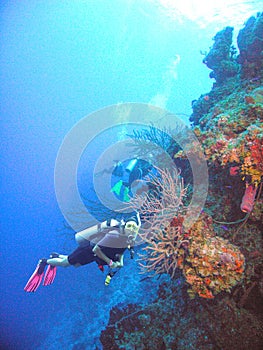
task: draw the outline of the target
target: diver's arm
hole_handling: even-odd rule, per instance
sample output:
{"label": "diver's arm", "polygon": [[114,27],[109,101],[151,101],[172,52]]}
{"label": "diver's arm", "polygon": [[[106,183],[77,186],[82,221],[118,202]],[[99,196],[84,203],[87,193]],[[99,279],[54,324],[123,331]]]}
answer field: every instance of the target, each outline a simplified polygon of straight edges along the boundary
{"label": "diver's arm", "polygon": [[94,254],[101,259],[106,262],[106,264],[110,266],[111,268],[122,267],[120,262],[114,262],[102,252],[101,248],[100,248],[97,243],[93,249]]}
{"label": "diver's arm", "polygon": [[98,257],[104,261],[105,261],[107,265],[110,265],[111,261],[111,259],[106,256],[102,251],[100,247],[96,244],[94,248],[93,249],[93,253]]}

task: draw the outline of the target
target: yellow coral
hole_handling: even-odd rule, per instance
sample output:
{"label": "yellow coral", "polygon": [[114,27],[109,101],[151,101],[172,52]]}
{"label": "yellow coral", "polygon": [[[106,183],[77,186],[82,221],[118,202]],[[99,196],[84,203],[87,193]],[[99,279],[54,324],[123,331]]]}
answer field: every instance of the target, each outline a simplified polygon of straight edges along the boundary
{"label": "yellow coral", "polygon": [[229,162],[235,162],[240,163],[240,157],[238,153],[238,150],[235,148],[234,147],[231,151],[229,158]]}
{"label": "yellow coral", "polygon": [[243,182],[248,177],[250,177],[250,181],[248,181],[256,186],[258,186],[261,181],[261,178],[263,174],[262,171],[259,170],[254,162],[251,158],[251,156],[246,156],[248,157],[245,157],[244,161],[241,167],[241,173]]}

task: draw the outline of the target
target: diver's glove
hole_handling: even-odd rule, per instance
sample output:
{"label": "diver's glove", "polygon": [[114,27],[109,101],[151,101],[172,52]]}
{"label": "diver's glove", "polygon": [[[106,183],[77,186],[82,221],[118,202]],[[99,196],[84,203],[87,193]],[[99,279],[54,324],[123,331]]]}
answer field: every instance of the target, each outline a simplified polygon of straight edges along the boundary
{"label": "diver's glove", "polygon": [[110,261],[109,266],[111,269],[120,268],[122,267],[121,263],[117,261],[115,262],[111,260]]}

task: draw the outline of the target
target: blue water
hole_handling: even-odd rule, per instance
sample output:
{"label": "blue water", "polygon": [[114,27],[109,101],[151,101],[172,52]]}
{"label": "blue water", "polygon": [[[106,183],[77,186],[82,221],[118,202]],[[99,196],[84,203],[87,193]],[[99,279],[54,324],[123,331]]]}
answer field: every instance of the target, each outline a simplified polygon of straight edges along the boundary
{"label": "blue water", "polygon": [[[64,137],[73,126],[86,115],[110,105],[122,102],[158,103],[163,107],[187,120],[191,112],[191,101],[210,90],[212,83],[208,69],[203,65],[200,50],[208,50],[217,31],[228,25],[235,25],[236,32],[247,18],[261,10],[261,1],[239,2],[233,1],[232,18],[217,11],[209,17],[188,17],[179,12],[169,14],[169,7],[162,7],[160,1],[109,1],[105,0],[77,1],[1,1],[0,9],[1,21],[0,55],[1,115],[1,251],[0,259],[1,279],[1,349],[52,349],[52,344],[61,344],[62,349],[72,349],[72,327],[82,322],[92,330],[81,336],[93,344],[103,326],[107,324],[110,295],[114,303],[136,301],[143,296],[143,288],[152,288],[151,286],[139,287],[136,293],[130,288],[131,295],[113,297],[113,291],[105,291],[102,276],[95,266],[59,271],[54,285],[47,288],[40,288],[34,295],[25,293],[23,288],[38,260],[52,251],[68,253],[75,248],[73,231],[63,229],[65,221],[57,202],[54,185],[54,168],[57,154]],[[90,150],[90,161],[93,165],[102,148],[95,143]],[[136,267],[128,267],[129,275],[137,273]],[[119,277],[120,281],[126,279],[124,268]],[[87,179],[91,181],[91,169],[87,168]]]}

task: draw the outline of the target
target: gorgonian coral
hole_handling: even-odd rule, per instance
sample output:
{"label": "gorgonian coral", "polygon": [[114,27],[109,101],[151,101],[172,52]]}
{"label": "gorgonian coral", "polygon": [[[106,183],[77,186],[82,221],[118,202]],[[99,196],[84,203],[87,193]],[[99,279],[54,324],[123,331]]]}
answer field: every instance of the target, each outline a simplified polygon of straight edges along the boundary
{"label": "gorgonian coral", "polygon": [[155,167],[157,171],[157,175],[152,175],[146,179],[149,191],[135,196],[129,202],[128,206],[135,210],[139,211],[145,222],[142,233],[144,240],[148,235],[153,236],[158,233],[160,229],[165,229],[172,222],[173,218],[179,214],[184,209],[183,200],[187,193],[187,189],[184,185],[184,180],[180,175],[180,171],[175,167],[170,171],[166,169],[165,170]]}
{"label": "gorgonian coral", "polygon": [[139,264],[141,267],[143,273],[147,272],[157,274],[167,273],[173,278],[178,267],[181,268],[183,262],[185,258],[185,249],[188,244],[188,240],[187,235],[185,236],[182,230],[182,227],[177,220],[174,219],[168,226],[163,229],[155,230],[155,234],[152,236],[140,234],[144,240],[147,245],[142,249],[145,254],[140,254],[140,259]]}
{"label": "gorgonian coral", "polygon": [[143,273],[160,274],[167,273],[173,278],[177,269],[181,269],[190,287],[189,292],[190,296],[197,294],[201,297],[208,298],[212,298],[221,291],[229,291],[242,277],[244,269],[244,257],[237,247],[226,240],[216,236],[213,229],[211,217],[202,213],[199,219],[194,223],[190,229],[186,230],[183,226],[185,210],[183,203],[183,199],[186,194],[186,190],[183,185],[183,181],[177,171],[172,174],[165,170],[165,171],[158,169],[160,176],[153,177],[149,182],[155,189],[155,193],[136,196],[131,200],[130,204],[133,208],[140,211],[145,219],[145,223],[140,236],[146,245],[142,249],[139,262]]}
{"label": "gorgonian coral", "polygon": [[164,273],[168,273],[173,277],[177,267],[182,260],[184,252],[182,246],[186,243],[182,229],[182,225],[181,214],[184,210],[183,200],[186,195],[187,188],[184,185],[184,181],[176,167],[171,171],[156,168],[158,174],[147,179],[147,182],[150,190],[146,193],[141,194],[131,198],[129,205],[134,210],[139,210],[144,221],[144,225],[139,234],[141,239],[147,244],[143,249],[143,253],[140,258],[140,263],[143,272],[150,272],[154,274]]}

